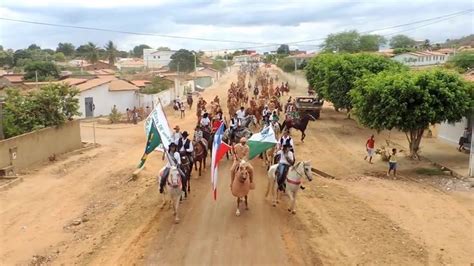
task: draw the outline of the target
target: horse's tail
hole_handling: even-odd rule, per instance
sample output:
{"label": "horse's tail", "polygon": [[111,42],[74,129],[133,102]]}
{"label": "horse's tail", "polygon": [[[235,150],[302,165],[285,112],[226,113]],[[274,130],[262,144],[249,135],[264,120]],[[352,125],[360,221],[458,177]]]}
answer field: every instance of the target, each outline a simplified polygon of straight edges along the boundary
{"label": "horse's tail", "polygon": [[273,183],[271,179],[273,174],[273,173],[270,168],[267,173],[268,173],[268,180],[267,189],[265,194],[265,198],[268,197],[269,193],[274,182]]}

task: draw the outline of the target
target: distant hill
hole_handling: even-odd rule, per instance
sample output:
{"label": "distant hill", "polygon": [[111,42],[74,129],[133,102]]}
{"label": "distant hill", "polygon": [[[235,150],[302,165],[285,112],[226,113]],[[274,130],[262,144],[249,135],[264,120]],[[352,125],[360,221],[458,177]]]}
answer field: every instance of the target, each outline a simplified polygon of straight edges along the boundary
{"label": "distant hill", "polygon": [[449,47],[456,46],[454,47],[469,46],[474,47],[474,34],[470,34],[472,35],[465,36],[458,39],[447,39],[445,43],[441,44],[443,48],[444,47]]}

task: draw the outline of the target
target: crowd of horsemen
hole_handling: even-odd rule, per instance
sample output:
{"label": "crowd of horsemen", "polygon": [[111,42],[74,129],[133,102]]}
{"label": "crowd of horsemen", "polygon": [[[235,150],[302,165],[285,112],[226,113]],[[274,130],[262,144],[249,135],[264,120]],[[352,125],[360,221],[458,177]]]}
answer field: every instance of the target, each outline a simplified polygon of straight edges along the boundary
{"label": "crowd of horsemen", "polygon": [[[227,104],[229,120],[224,116],[220,98],[216,95],[209,104],[203,97],[199,97],[196,107],[197,122],[192,140],[187,131],[181,131],[179,126],[174,127],[173,141],[168,148],[168,163],[161,176],[160,187],[162,193],[171,164],[170,160],[178,167],[181,176],[189,178],[194,164],[199,159],[197,149],[204,153],[204,158],[211,148],[214,134],[223,123],[225,130],[223,141],[232,147],[231,152],[234,162],[230,172],[233,180],[236,168],[242,160],[247,160],[249,153],[248,139],[252,134],[251,128],[256,129],[272,126],[277,137],[283,131],[273,151],[272,163],[278,163],[278,185],[280,190],[284,190],[284,180],[290,166],[295,163],[294,148],[293,140],[289,134],[289,129],[281,129],[280,118],[283,111],[285,121],[300,119],[291,95],[283,107],[281,103],[282,96],[289,93],[288,82],[280,84],[278,76],[271,76],[269,72],[250,64],[241,66],[236,83],[232,82],[228,91]],[[249,164],[250,180],[253,183],[253,168]],[[185,184],[182,191],[186,192]]]}

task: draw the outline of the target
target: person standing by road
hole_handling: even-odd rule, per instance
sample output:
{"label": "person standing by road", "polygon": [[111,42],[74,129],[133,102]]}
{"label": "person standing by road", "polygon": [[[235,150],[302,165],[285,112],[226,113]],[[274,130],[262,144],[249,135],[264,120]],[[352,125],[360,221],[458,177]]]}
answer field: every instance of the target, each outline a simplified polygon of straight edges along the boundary
{"label": "person standing by road", "polygon": [[393,169],[393,171],[394,176],[396,176],[397,168],[397,151],[394,147],[392,150],[392,152],[389,156],[389,168],[387,174],[388,177]]}
{"label": "person standing by road", "polygon": [[369,163],[372,164],[372,161],[373,155],[375,151],[375,144],[374,135],[370,135],[372,136],[367,140],[366,145],[366,150],[367,154],[364,158],[365,161],[368,157],[369,159]]}

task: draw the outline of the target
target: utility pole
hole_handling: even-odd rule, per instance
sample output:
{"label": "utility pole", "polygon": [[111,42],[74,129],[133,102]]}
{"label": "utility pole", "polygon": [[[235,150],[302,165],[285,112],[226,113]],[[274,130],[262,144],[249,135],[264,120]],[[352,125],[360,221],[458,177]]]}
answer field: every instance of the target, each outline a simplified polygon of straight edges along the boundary
{"label": "utility pole", "polygon": [[3,98],[0,98],[0,140],[3,140],[4,139],[3,122],[3,107],[4,101],[3,103]]}
{"label": "utility pole", "polygon": [[36,85],[35,83],[37,89],[38,87],[38,72],[39,71],[35,70],[35,77]]}
{"label": "utility pole", "polygon": [[294,76],[295,89],[296,89],[297,83],[297,72],[296,74],[297,68],[297,60],[295,56],[294,61],[295,63]]}

